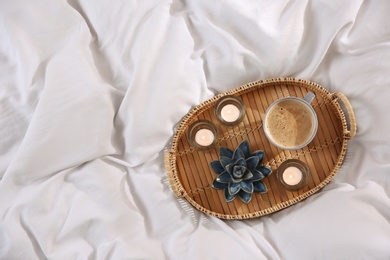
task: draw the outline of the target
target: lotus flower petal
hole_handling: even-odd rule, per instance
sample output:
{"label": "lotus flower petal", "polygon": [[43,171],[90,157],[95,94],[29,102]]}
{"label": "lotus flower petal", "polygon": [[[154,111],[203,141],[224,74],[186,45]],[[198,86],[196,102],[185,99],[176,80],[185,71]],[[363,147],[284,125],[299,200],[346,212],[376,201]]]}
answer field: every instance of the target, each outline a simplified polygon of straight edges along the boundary
{"label": "lotus flower petal", "polygon": [[252,193],[248,193],[242,190],[238,193],[240,199],[244,202],[247,203],[249,203],[252,197]]}
{"label": "lotus flower petal", "polygon": [[252,182],[261,180],[265,177],[264,175],[261,171],[257,170],[255,170],[251,173],[253,173],[253,176],[252,181],[254,181]]}
{"label": "lotus flower petal", "polygon": [[272,171],[270,167],[266,166],[258,165],[256,168],[256,170],[261,171],[263,173],[264,177],[266,177],[272,173]]}
{"label": "lotus flower petal", "polygon": [[253,178],[255,176],[251,173],[253,172],[248,171],[244,174],[243,179],[244,180],[248,180]]}
{"label": "lotus flower petal", "polygon": [[259,158],[259,164],[261,164],[263,160],[264,156],[264,151],[262,150],[258,150],[251,154],[251,156],[255,156]]}
{"label": "lotus flower petal", "polygon": [[238,147],[242,152],[243,150],[243,152],[245,156],[245,158],[251,157],[250,156],[250,151],[248,143],[245,139],[244,141],[242,141]]}
{"label": "lotus flower petal", "polygon": [[247,168],[251,171],[255,169],[258,164],[260,160],[260,158],[256,156],[251,156],[253,157],[249,157],[246,161],[246,164]]}
{"label": "lotus flower petal", "polygon": [[218,189],[225,189],[229,186],[228,185],[227,183],[221,183],[216,180],[214,180],[212,186],[213,188]]}
{"label": "lotus flower petal", "polygon": [[225,167],[225,169],[228,173],[232,175],[233,173],[234,164],[233,163],[228,165]]}
{"label": "lotus flower petal", "polygon": [[246,160],[245,159],[245,155],[243,151],[242,150],[238,148],[238,149],[235,150],[233,156],[233,161],[235,162],[239,160],[240,159]]}
{"label": "lotus flower petal", "polygon": [[241,185],[242,190],[243,190],[248,193],[253,193],[254,189],[253,183],[249,181],[242,181],[240,185]]}
{"label": "lotus flower petal", "polygon": [[216,181],[223,183],[228,183],[232,182],[232,178],[230,174],[227,172],[225,171],[219,175],[216,179]]}
{"label": "lotus flower petal", "polygon": [[253,182],[254,187],[254,191],[260,193],[265,193],[267,190],[267,188],[265,184],[261,181],[256,181],[258,182]]}
{"label": "lotus flower petal", "polygon": [[235,195],[239,192],[241,188],[241,184],[239,183],[229,183],[229,188],[228,186],[229,194],[234,195]]}
{"label": "lotus flower petal", "polygon": [[245,159],[243,158],[241,158],[237,160],[234,164],[238,166],[245,166],[245,168],[247,164]]}
{"label": "lotus flower petal", "polygon": [[214,161],[210,163],[210,165],[214,172],[218,174],[223,173],[221,172],[225,171],[225,169],[220,162],[221,161]]}
{"label": "lotus flower petal", "polygon": [[234,200],[237,195],[236,193],[236,195],[232,195],[229,193],[229,189],[225,189],[224,192],[226,202],[230,202]]}
{"label": "lotus flower petal", "polygon": [[221,156],[219,162],[220,160],[220,162],[222,166],[223,167],[225,168],[226,166],[233,163],[234,162],[231,158],[223,156]]}
{"label": "lotus flower petal", "polygon": [[220,147],[220,157],[224,156],[225,157],[232,158],[233,156],[233,151],[232,151],[229,149],[224,147]]}

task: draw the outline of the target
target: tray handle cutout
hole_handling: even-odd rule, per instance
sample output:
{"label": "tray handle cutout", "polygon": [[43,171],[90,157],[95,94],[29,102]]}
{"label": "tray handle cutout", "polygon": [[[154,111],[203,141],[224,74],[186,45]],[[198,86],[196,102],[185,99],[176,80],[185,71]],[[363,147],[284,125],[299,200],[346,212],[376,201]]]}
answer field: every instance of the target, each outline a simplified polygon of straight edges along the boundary
{"label": "tray handle cutout", "polygon": [[357,131],[357,124],[355,115],[351,104],[347,97],[342,93],[341,92],[331,93],[331,98],[333,101],[338,102],[343,111],[345,111],[348,113],[345,113],[346,117],[347,125],[347,129],[345,129],[343,134],[346,139],[350,139],[356,135]]}
{"label": "tray handle cutout", "polygon": [[171,188],[173,192],[177,197],[181,198],[185,196],[185,192],[182,187],[177,183],[179,183],[177,175],[173,172],[175,169],[175,165],[174,167],[175,162],[173,160],[174,156],[175,155],[168,151],[164,153],[164,161],[166,172],[170,185]]}

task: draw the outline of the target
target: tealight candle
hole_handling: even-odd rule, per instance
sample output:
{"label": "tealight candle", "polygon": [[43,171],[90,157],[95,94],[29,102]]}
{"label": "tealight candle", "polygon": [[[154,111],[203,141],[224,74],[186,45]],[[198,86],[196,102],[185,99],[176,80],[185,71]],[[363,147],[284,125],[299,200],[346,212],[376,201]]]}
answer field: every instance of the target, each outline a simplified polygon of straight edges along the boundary
{"label": "tealight candle", "polygon": [[276,176],[279,181],[285,189],[291,191],[295,191],[300,190],[306,187],[309,181],[311,175],[309,167],[302,161],[295,159],[287,159],[278,167],[277,171]]}
{"label": "tealight candle", "polygon": [[211,145],[214,141],[215,137],[212,131],[208,129],[201,129],[197,131],[195,135],[195,141],[198,145],[203,146],[207,146]]}
{"label": "tealight candle", "polygon": [[222,107],[221,112],[221,117],[224,121],[229,122],[233,122],[237,120],[240,116],[240,111],[238,107],[232,104],[229,104]]}
{"label": "tealight candle", "polygon": [[211,121],[205,120],[199,120],[194,122],[189,126],[187,134],[187,138],[190,145],[197,150],[206,150],[212,148],[217,143],[218,137],[218,131],[216,127]]}
{"label": "tealight candle", "polygon": [[302,180],[302,171],[296,167],[292,166],[290,166],[285,169],[283,173],[283,179],[286,184],[291,186],[296,185]]}
{"label": "tealight candle", "polygon": [[222,124],[228,126],[233,126],[238,124],[242,122],[245,116],[245,106],[241,98],[231,95],[221,97],[215,104],[214,107],[214,113],[218,121]]}

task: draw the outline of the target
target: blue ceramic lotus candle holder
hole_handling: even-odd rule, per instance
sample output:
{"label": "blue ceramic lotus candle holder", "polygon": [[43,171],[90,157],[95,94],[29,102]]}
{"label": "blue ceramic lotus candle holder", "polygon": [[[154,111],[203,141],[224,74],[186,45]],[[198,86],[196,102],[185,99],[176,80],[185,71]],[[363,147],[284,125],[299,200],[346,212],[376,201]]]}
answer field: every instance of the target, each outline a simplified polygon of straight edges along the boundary
{"label": "blue ceramic lotus candle holder", "polygon": [[248,142],[245,140],[233,151],[224,147],[220,147],[219,156],[219,160],[211,162],[210,165],[214,172],[218,174],[212,185],[213,188],[224,190],[224,193],[226,202],[231,202],[238,196],[244,203],[249,203],[252,197],[253,192],[262,193],[267,192],[267,188],[262,180],[272,173],[271,167],[263,166],[262,163],[264,156],[264,151],[260,150],[250,153]]}

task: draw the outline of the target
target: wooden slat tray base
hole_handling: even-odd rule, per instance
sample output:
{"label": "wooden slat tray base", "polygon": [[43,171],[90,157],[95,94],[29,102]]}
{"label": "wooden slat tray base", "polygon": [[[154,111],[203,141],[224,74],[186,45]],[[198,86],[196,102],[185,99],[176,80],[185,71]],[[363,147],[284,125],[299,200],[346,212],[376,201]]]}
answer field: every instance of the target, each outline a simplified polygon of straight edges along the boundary
{"label": "wooden slat tray base", "polygon": [[[171,150],[166,154],[165,163],[172,188],[177,196],[186,198],[197,209],[220,218],[231,219],[244,219],[262,216],[279,210],[294,204],[310,196],[329,183],[341,165],[347,148],[347,140],[356,133],[356,125],[352,110],[348,101],[344,100],[348,107],[349,116],[353,130],[347,128],[347,122],[343,111],[338,101],[340,95],[332,94],[317,84],[304,80],[288,78],[282,78],[256,82],[245,85],[230,91],[216,96],[193,109],[184,117],[173,138]],[[271,167],[274,172],[263,180],[269,191],[263,194],[254,193],[251,201],[247,204],[238,199],[227,203],[222,190],[216,190],[211,187],[213,181],[217,175],[212,170],[209,163],[219,159],[219,147],[223,146],[233,150],[244,140],[248,140],[251,151],[265,150],[265,157],[263,163]],[[269,105],[279,98],[287,96],[303,97],[310,91],[316,94],[312,104],[317,114],[319,126],[316,136],[310,144],[301,149],[289,151],[277,148],[268,141],[262,129],[262,122],[265,112]],[[306,163],[311,171],[311,177],[307,186],[301,190],[293,192],[286,190],[276,178],[276,170],[280,164],[288,159],[299,159]],[[243,122],[235,126],[225,126],[219,123],[214,114],[214,103],[224,95],[235,95],[241,97],[246,107],[246,115]],[[203,151],[197,151],[189,143],[186,135],[189,124],[202,119],[212,121],[218,129],[219,135],[217,145],[213,148]]]}

